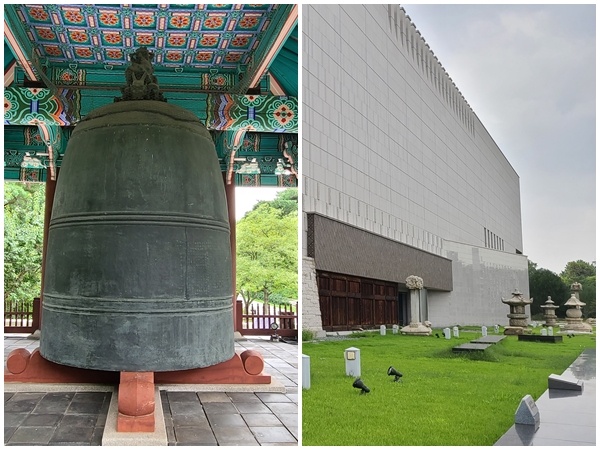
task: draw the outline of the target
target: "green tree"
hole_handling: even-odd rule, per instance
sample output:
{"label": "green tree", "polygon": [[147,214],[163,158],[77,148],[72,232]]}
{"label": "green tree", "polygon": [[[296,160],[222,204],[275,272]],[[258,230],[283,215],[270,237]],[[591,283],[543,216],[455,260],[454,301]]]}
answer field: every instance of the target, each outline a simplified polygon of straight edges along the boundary
{"label": "green tree", "polygon": [[236,234],[237,244],[236,268],[237,272],[236,281],[237,290],[242,296],[246,308],[256,299],[262,298],[266,307],[269,302],[269,296],[274,293],[280,294],[286,298],[294,299],[298,298],[297,289],[297,269],[298,225],[297,202],[295,209],[272,207],[269,202],[263,202],[246,214],[237,224]]}
{"label": "green tree", "polygon": [[595,275],[590,277],[586,277],[581,283],[582,285],[582,289],[580,293],[580,300],[587,305],[583,309],[584,313],[586,317],[596,317],[596,279]]}
{"label": "green tree", "polygon": [[34,297],[40,296],[44,214],[45,200],[45,184],[6,182],[4,186],[4,300],[15,303],[20,302],[31,303]]}
{"label": "green tree", "polygon": [[582,308],[586,317],[596,317],[596,267],[593,265],[582,260],[578,260],[569,262],[561,273],[560,276],[568,287],[575,282],[581,283],[582,287],[582,291],[580,293],[580,300],[587,305]]}
{"label": "green tree", "polygon": [[[542,314],[543,310],[540,306],[546,302],[549,295],[555,304],[559,306],[565,303],[569,296],[569,291],[568,287],[561,278],[556,273],[544,268],[537,269],[537,264],[529,261],[529,284],[530,298],[533,298],[533,302],[531,305],[531,316]],[[560,308],[556,311],[559,316],[561,312],[564,318],[564,308]]]}
{"label": "green tree", "polygon": [[287,215],[294,212],[298,213],[298,188],[289,188],[285,190],[278,192],[275,199],[271,201],[260,201],[254,206],[253,210],[258,208],[263,204],[267,204],[272,207],[278,209],[282,211],[283,215]]}
{"label": "green tree", "polygon": [[565,268],[560,274],[561,278],[569,285],[575,282],[581,283],[588,277],[596,277],[596,269],[593,265],[582,260],[578,260],[576,261],[572,261],[568,263]]}

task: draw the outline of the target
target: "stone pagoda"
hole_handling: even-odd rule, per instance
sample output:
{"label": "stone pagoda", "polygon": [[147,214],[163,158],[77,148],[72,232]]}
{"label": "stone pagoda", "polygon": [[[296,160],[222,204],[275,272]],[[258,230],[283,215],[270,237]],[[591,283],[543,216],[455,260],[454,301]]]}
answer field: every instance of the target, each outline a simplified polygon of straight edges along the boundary
{"label": "stone pagoda", "polygon": [[509,326],[505,327],[504,332],[505,335],[518,335],[531,333],[531,330],[527,330],[527,320],[528,316],[525,312],[525,307],[533,302],[533,299],[524,299],[521,293],[516,288],[511,298],[507,299],[501,298],[501,301],[510,306],[510,312],[507,316],[509,319]]}

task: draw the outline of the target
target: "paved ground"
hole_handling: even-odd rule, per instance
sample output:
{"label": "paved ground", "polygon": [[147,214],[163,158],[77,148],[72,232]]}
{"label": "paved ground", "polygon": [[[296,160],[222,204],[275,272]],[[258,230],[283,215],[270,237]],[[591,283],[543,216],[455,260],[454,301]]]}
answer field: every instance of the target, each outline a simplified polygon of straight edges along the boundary
{"label": "paved ground", "polygon": [[[282,342],[272,342],[265,338],[253,337],[246,340],[236,341],[236,350],[255,349],[261,352],[265,361],[265,371],[286,386],[287,393],[191,392],[160,391],[169,445],[297,445],[298,435],[298,346]],[[5,445],[100,445],[111,394],[107,392],[84,392],[22,393],[5,393],[4,438]],[[29,340],[20,335],[4,335],[5,358],[15,348],[26,348],[31,351],[39,346],[39,341]]]}
{"label": "paved ground", "polygon": [[583,392],[579,392],[560,389],[547,390],[535,403],[539,411],[540,419],[540,425],[536,432],[533,426],[525,425],[514,425],[493,445],[503,446],[596,446],[596,349],[585,349],[582,353],[560,377],[572,381],[583,381]]}

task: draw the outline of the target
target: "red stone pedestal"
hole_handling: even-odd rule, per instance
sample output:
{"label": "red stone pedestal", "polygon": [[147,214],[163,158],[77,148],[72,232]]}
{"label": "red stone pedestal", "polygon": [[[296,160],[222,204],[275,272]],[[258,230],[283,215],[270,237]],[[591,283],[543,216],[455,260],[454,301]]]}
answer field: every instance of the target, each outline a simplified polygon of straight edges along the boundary
{"label": "red stone pedestal", "polygon": [[155,432],[155,403],[154,372],[121,372],[118,394],[118,405],[117,432]]}

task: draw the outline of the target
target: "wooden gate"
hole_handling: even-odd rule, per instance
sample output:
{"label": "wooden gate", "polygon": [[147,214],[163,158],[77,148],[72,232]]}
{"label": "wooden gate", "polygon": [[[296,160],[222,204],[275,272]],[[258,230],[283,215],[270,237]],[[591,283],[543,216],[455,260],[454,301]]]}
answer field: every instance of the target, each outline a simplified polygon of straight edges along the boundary
{"label": "wooden gate", "polygon": [[33,303],[28,305],[21,302],[16,303],[9,301],[5,301],[4,316],[4,333],[31,333],[37,330],[39,327],[40,298],[34,298]]}
{"label": "wooden gate", "polygon": [[[253,303],[245,311],[241,300],[236,301],[236,331],[238,331],[243,335],[262,335],[269,336],[276,333],[280,336],[285,337],[297,337],[298,333],[297,322],[298,322],[297,305],[268,305],[268,309],[261,303]],[[272,329],[274,323],[277,325],[277,329]]]}
{"label": "wooden gate", "polygon": [[399,317],[399,310],[398,291],[396,283],[324,272],[317,272],[317,281],[323,330],[328,331],[334,331],[375,328],[381,325],[391,326],[398,323]]}

